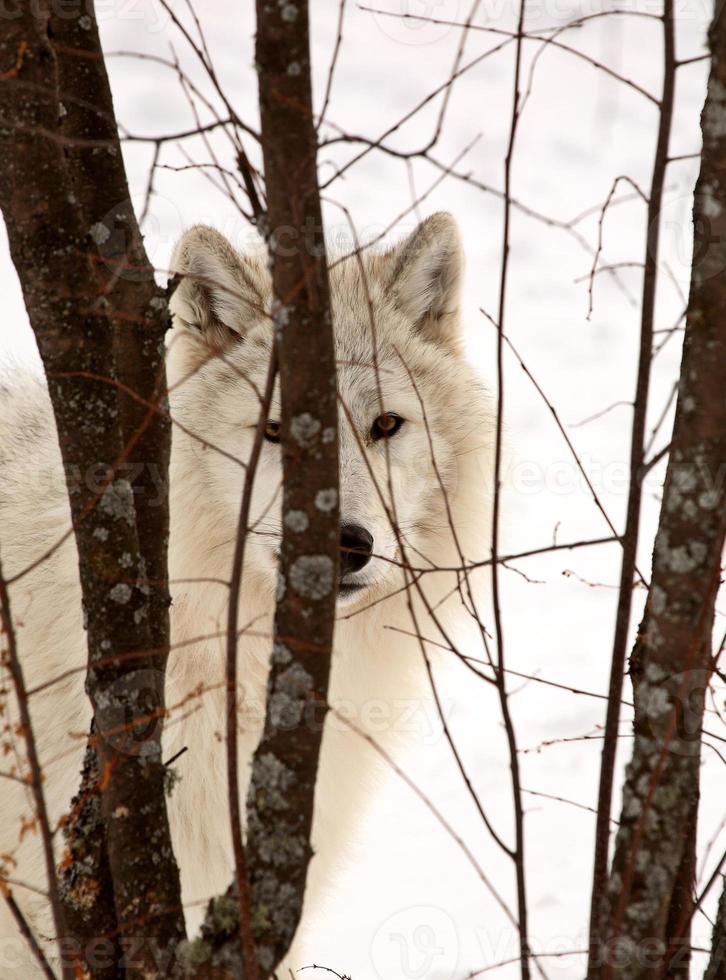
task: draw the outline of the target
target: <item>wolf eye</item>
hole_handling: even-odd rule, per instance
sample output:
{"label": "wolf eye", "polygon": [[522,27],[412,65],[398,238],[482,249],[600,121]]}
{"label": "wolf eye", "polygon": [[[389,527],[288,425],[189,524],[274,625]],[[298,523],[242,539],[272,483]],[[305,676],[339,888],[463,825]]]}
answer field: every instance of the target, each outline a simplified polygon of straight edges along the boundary
{"label": "wolf eye", "polygon": [[279,443],[280,439],[280,422],[272,420],[268,420],[266,423],[264,433],[264,438],[271,443]]}
{"label": "wolf eye", "polygon": [[374,441],[391,438],[400,430],[405,420],[394,413],[384,413],[375,420],[371,428],[370,435]]}

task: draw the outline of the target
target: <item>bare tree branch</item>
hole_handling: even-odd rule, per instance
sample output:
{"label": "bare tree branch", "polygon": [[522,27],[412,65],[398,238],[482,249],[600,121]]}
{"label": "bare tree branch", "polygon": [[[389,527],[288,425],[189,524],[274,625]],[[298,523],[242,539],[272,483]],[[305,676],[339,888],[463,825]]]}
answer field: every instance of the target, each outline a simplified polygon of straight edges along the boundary
{"label": "bare tree branch", "polygon": [[[29,705],[23,670],[18,652],[15,629],[12,617],[9,594],[0,564],[0,621],[7,648],[7,654],[3,657],[12,679],[21,720],[21,731],[25,741],[30,775],[30,781],[42,843],[49,896],[56,936],[61,948],[66,935],[66,927],[56,874],[51,831],[42,784],[42,772],[29,710]],[[18,919],[20,912],[12,899],[7,886],[3,886],[3,892],[10,908],[24,935],[31,943],[31,947],[47,971],[47,976],[52,974],[29,927]],[[70,962],[63,965],[63,977],[73,977],[73,970]]]}
{"label": "bare tree branch", "polygon": [[590,917],[590,961],[588,965],[588,980],[596,980],[598,973],[601,913],[607,874],[613,784],[624,668],[630,626],[633,582],[636,569],[643,481],[644,448],[650,383],[660,228],[660,214],[671,129],[676,65],[672,0],[663,0],[662,20],[664,51],[664,71],[657,142],[648,201],[638,365],[630,450],[630,484],[627,505],[615,630],[613,644],[603,747],[601,761]]}
{"label": "bare tree branch", "polygon": [[510,129],[504,168],[504,214],[501,269],[498,304],[496,433],[495,439],[494,483],[491,548],[492,594],[496,641],[496,653],[495,678],[508,746],[515,822],[515,836],[514,859],[516,875],[521,980],[529,980],[531,952],[528,935],[528,913],[526,889],[524,815],[516,736],[510,710],[506,684],[504,635],[499,584],[499,536],[500,526],[502,447],[504,407],[504,334],[510,247],[511,185],[513,155],[521,107],[521,67],[525,6],[523,0],[519,7],[515,52],[515,59]]}

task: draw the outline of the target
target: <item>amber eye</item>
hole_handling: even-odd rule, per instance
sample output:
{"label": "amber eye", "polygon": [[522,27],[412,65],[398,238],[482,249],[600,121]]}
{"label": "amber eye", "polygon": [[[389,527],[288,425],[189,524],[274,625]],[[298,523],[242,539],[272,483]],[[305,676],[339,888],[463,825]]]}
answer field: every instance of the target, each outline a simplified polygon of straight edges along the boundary
{"label": "amber eye", "polygon": [[372,425],[370,435],[374,441],[391,438],[400,430],[405,420],[394,413],[384,413],[377,418]]}
{"label": "amber eye", "polygon": [[265,425],[264,436],[267,441],[273,443],[279,443],[280,439],[280,424],[278,421],[268,420]]}

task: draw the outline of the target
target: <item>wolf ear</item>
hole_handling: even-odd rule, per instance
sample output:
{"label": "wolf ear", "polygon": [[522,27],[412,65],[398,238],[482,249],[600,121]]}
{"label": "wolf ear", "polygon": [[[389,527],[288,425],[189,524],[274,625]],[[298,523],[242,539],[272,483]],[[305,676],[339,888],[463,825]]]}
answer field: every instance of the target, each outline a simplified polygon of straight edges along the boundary
{"label": "wolf ear", "polygon": [[264,260],[260,257],[240,255],[222,234],[210,227],[199,225],[187,231],[176,246],[171,262],[172,273],[179,275],[179,282],[170,301],[170,309],[176,321],[194,342],[214,351],[224,351],[242,338],[252,324],[265,316],[266,298],[269,293],[269,278]]}
{"label": "wolf ear", "polygon": [[426,219],[402,242],[391,250],[385,257],[389,270],[388,286],[398,307],[412,320],[415,327],[427,340],[455,347],[461,336],[460,313],[460,294],[463,275],[463,252],[456,222],[449,213],[439,212]]}

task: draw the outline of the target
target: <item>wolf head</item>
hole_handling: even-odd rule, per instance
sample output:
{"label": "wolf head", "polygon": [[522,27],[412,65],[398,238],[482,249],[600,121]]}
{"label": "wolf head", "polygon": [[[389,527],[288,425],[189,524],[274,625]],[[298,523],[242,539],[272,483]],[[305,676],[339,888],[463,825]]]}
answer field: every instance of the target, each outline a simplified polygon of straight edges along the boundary
{"label": "wolf head", "polygon": [[[484,389],[461,353],[460,295],[464,262],[457,228],[450,215],[439,213],[423,222],[403,241],[388,251],[330,260],[330,280],[338,372],[340,452],[341,569],[339,604],[353,607],[393,593],[403,584],[401,564],[428,571],[446,562],[457,562],[460,547],[471,560],[472,532],[481,531],[482,508],[473,501],[486,495],[481,463],[488,458],[493,428]],[[190,508],[204,507],[215,533],[226,530],[225,542],[234,540],[244,464],[250,455],[273,337],[271,280],[263,256],[238,253],[219,232],[200,225],[187,232],[176,248],[172,268],[182,276],[171,303],[175,324],[168,355],[173,414],[181,424],[187,464],[202,500],[186,498]],[[248,550],[249,560],[274,592],[281,523],[281,462],[278,442],[279,394],[275,392],[267,423],[265,442],[256,476]]]}

